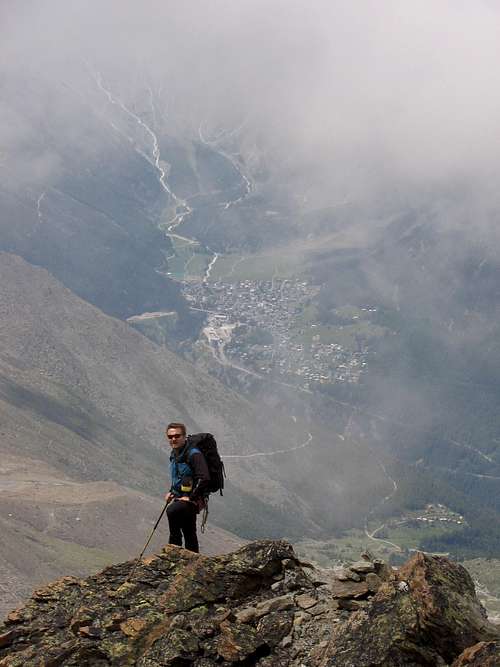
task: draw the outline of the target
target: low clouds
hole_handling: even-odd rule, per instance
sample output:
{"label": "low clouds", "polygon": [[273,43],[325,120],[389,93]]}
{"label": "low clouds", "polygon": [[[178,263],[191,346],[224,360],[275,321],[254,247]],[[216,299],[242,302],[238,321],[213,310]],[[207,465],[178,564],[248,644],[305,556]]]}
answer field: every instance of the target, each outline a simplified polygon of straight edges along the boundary
{"label": "low clouds", "polygon": [[[40,88],[36,86],[21,103],[30,108],[30,122],[58,110],[54,121],[78,126],[79,118],[68,98],[68,86],[86,96],[90,85],[85,63],[102,70],[127,97],[139,104],[147,83],[161,90],[165,113],[182,119],[193,130],[201,120],[215,126],[235,126],[247,119],[246,127],[274,157],[274,164],[301,176],[305,183],[314,183],[316,197],[322,192],[325,203],[348,197],[360,200],[387,188],[440,186],[452,180],[480,183],[496,180],[499,172],[500,94],[497,63],[500,55],[500,10],[495,3],[366,1],[359,3],[318,1],[306,6],[303,2],[250,0],[175,3],[154,1],[140,3],[113,0],[98,5],[80,2],[16,3],[2,6],[2,69],[8,77],[10,93],[17,80],[22,88],[28,75],[48,84],[50,102],[40,104]],[[4,114],[0,126],[0,141],[15,152],[19,122]]]}

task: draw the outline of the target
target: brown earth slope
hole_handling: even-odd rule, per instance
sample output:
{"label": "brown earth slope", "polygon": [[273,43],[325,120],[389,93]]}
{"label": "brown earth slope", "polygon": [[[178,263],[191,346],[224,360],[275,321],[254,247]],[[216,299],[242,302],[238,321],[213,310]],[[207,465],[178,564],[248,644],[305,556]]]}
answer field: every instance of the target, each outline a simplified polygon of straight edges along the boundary
{"label": "brown earth slope", "polygon": [[[63,475],[43,462],[4,455],[0,468],[0,530],[2,537],[0,548],[0,618],[27,597],[34,586],[40,585],[68,572],[78,576],[87,575],[115,561],[129,558],[141,552],[163,507],[163,500],[109,481],[80,482]],[[209,523],[205,532],[199,536],[202,551],[209,554],[224,553],[241,545],[244,541]],[[168,541],[168,527],[165,517],[160,524],[148,548],[147,554]]]}

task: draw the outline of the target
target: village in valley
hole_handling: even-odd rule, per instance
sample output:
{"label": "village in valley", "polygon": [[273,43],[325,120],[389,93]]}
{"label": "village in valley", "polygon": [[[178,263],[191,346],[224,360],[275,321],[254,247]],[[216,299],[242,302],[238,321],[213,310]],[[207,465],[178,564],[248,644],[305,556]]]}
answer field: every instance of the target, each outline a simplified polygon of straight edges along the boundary
{"label": "village in valley", "polygon": [[[367,365],[368,350],[365,337],[351,334],[348,345],[342,344],[329,328],[314,321],[308,313],[312,308],[312,303],[320,289],[301,278],[267,280],[242,280],[230,283],[220,280],[213,282],[183,282],[183,293],[192,308],[207,312],[207,322],[203,332],[209,344],[226,363],[238,364],[260,375],[273,374],[306,388],[313,384],[358,383]],[[350,314],[348,324],[352,327],[364,313]],[[359,310],[375,312],[373,308],[366,307]]]}

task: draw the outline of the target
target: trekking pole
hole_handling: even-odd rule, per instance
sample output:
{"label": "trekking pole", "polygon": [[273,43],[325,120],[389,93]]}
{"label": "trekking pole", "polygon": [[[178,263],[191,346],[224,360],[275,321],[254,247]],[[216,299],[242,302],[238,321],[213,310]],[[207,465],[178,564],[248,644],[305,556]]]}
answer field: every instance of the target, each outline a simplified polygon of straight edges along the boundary
{"label": "trekking pole", "polygon": [[124,583],[125,584],[131,579],[137,567],[137,566],[146,550],[160,522],[170,502],[166,502],[162,510],[160,515],[157,520],[145,545],[141,553],[136,560],[133,567],[131,571],[127,577]]}

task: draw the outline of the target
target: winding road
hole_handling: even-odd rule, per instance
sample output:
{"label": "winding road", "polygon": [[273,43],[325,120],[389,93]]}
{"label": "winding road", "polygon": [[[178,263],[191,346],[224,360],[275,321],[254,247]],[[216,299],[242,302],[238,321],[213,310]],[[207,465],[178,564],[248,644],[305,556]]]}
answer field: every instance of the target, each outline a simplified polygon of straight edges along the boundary
{"label": "winding road", "polygon": [[233,455],[224,455],[224,460],[229,459],[246,459],[260,457],[266,457],[289,453],[290,452],[306,448],[312,443],[313,437],[311,433],[308,433],[308,437],[307,440],[300,444],[289,448],[271,451],[272,452],[257,452],[249,454]]}

